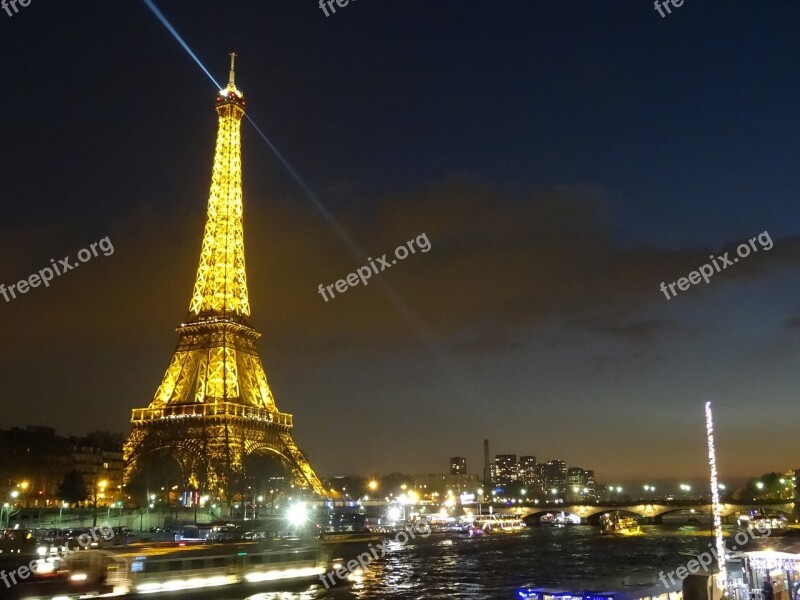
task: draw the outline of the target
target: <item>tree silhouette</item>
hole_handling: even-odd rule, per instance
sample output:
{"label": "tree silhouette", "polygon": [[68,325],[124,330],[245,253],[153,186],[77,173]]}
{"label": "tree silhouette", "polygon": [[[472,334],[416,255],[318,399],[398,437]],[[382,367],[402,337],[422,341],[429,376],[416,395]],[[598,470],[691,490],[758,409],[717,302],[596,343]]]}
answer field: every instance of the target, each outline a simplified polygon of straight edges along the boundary
{"label": "tree silhouette", "polygon": [[82,476],[77,470],[73,469],[66,474],[59,486],[58,492],[61,499],[71,504],[75,504],[88,500],[89,494]]}

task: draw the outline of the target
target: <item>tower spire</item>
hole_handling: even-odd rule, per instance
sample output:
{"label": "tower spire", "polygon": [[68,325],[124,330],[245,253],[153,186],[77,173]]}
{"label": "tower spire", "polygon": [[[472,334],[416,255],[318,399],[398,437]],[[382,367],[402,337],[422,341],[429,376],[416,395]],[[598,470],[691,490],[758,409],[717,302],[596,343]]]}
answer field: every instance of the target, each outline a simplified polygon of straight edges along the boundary
{"label": "tower spire", "polygon": [[236,54],[231,52],[230,82],[225,90],[219,91],[216,102],[219,124],[209,197],[207,218],[199,267],[190,307],[188,322],[195,322],[226,317],[245,323],[250,314],[244,251],[242,191],[241,138],[240,125],[245,112],[245,103],[242,92],[234,86],[234,62]]}
{"label": "tower spire", "polygon": [[229,87],[235,88],[235,59],[237,55],[235,52],[231,52],[229,55],[231,59],[229,77]]}

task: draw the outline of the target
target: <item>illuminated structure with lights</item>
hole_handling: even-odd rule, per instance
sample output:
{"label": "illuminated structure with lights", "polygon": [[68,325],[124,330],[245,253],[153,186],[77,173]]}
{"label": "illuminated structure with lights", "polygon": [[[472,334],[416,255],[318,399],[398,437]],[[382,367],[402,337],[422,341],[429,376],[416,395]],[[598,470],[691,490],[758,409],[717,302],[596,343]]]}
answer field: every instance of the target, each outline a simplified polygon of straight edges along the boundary
{"label": "illuminated structure with lights", "polygon": [[148,408],[132,410],[132,431],[125,445],[126,481],[140,471],[149,457],[165,451],[179,463],[186,484],[194,489],[214,492],[229,500],[232,487],[244,474],[246,457],[256,454],[270,454],[277,457],[292,474],[294,484],[325,496],[323,486],[292,438],[293,417],[278,411],[255,344],[261,334],[250,326],[250,307],[245,266],[243,223],[241,145],[241,122],[245,112],[245,99],[234,83],[234,57],[232,53],[229,83],[216,97],[216,106],[219,122],[207,215],[199,266],[186,322],[178,327],[179,341],[163,380]]}
{"label": "illuminated structure with lights", "polygon": [[507,486],[518,480],[518,475],[517,456],[514,454],[508,454],[506,455],[496,455],[494,460],[492,480],[492,484],[498,486]]}
{"label": "illuminated structure with lights", "polygon": [[724,589],[726,584],[727,576],[725,568],[725,561],[722,557],[726,556],[723,536],[719,495],[719,487],[716,463],[713,422],[713,416],[710,402],[706,402],[705,407],[706,424],[708,448],[708,456],[710,472],[710,481],[712,501],[712,509],[716,551],[718,557],[721,557],[717,579],[719,586]]}
{"label": "illuminated structure with lights", "polygon": [[450,462],[450,475],[462,475],[467,473],[466,465],[466,457],[451,457]]}

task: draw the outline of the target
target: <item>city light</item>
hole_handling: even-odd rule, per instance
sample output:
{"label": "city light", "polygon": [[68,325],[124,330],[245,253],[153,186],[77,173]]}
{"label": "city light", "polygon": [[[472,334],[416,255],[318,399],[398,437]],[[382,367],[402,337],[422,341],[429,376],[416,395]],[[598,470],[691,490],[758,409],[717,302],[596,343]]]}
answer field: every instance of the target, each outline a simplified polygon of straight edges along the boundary
{"label": "city light", "polygon": [[[710,475],[710,483],[712,498],[712,509],[714,530],[717,554],[720,557],[725,557],[725,547],[723,537],[721,514],[719,495],[719,489],[713,428],[713,419],[711,406],[711,402],[706,402],[705,409],[708,450],[708,460]],[[724,589],[727,579],[725,564],[725,560],[720,560],[719,569],[717,580],[720,588]],[[690,489],[689,485],[685,486]]]}
{"label": "city light", "polygon": [[759,481],[755,484],[758,490],[763,490],[764,486],[764,483],[760,481]]}
{"label": "city light", "polygon": [[373,479],[368,484],[368,486],[369,490],[373,491],[373,492],[377,490],[379,486],[378,481],[377,481]]}
{"label": "city light", "polygon": [[298,502],[290,507],[287,512],[287,517],[290,523],[294,526],[301,526],[308,520],[309,516],[308,508],[304,502]]}

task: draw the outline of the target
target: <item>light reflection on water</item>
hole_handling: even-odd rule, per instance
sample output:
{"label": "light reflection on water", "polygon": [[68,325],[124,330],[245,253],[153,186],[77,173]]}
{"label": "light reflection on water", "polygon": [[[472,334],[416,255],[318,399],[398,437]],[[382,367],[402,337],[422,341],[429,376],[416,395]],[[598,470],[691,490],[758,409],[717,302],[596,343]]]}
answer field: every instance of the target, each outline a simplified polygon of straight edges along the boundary
{"label": "light reflection on water", "polygon": [[417,538],[405,545],[392,543],[385,558],[372,564],[350,585],[329,591],[319,584],[302,593],[259,594],[248,598],[228,598],[224,600],[363,600],[384,599],[411,600],[446,599],[474,600],[513,599],[519,587],[529,585],[575,589],[619,589],[625,585],[657,584],[659,571],[672,571],[708,548],[712,538],[708,527],[703,525],[677,526],[654,526],[642,526],[643,535],[631,537],[601,536],[597,527],[577,526],[563,528],[537,527],[516,535],[488,536],[484,538],[444,537],[435,534],[426,539]]}

